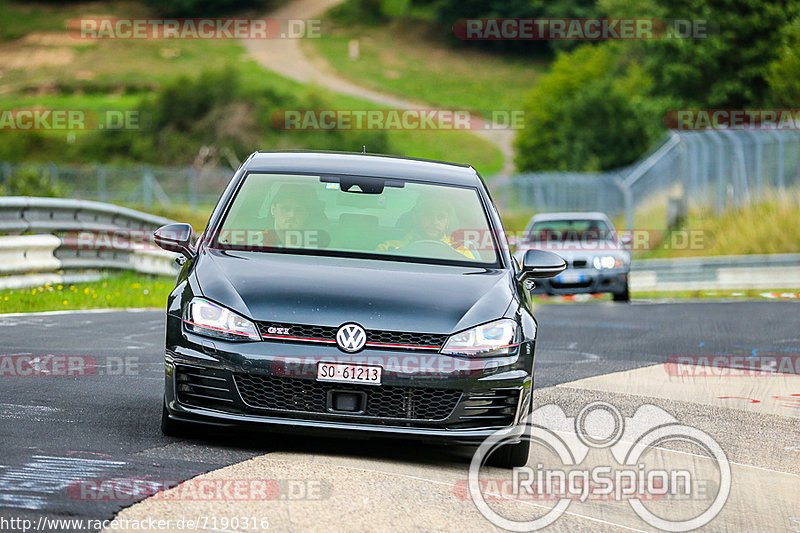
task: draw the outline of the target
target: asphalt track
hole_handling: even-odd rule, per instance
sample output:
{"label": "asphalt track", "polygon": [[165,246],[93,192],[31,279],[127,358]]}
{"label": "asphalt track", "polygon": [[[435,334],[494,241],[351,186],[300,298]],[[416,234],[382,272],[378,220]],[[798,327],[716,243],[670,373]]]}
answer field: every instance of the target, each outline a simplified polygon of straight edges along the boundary
{"label": "asphalt track", "polygon": [[[79,481],[108,478],[180,481],[248,460],[274,477],[300,467],[295,476],[309,478],[308,462],[351,469],[330,482],[323,482],[322,492],[344,488],[352,496],[366,490],[377,503],[388,497],[388,506],[404,492],[387,475],[395,473],[397,462],[425,473],[424,479],[406,473],[409,494],[420,494],[412,485],[426,480],[440,483],[446,495],[453,496],[453,479],[464,478],[471,449],[438,448],[391,440],[344,440],[299,438],[256,433],[212,434],[188,441],[161,436],[158,428],[163,384],[163,311],[100,312],[0,316],[0,356],[27,357],[77,356],[97,364],[91,375],[57,376],[52,375],[20,376],[7,366],[0,374],[0,531],[16,531],[9,519],[72,518],[109,519],[142,497],[97,500],[80,492]],[[535,312],[540,326],[536,360],[537,405],[548,400],[568,407],[586,401],[582,386],[597,392],[592,396],[636,407],[651,390],[633,390],[660,375],[647,377],[648,369],[661,368],[670,356],[736,356],[740,360],[800,354],[800,306],[793,302],[686,302],[678,303],[637,302],[627,305],[608,302],[538,305]],[[680,421],[683,415],[718,440],[732,459],[761,470],[797,476],[800,472],[800,430],[796,413],[800,405],[784,403],[770,411],[766,399],[751,410],[745,393],[756,394],[758,386],[742,389],[741,380],[724,386],[738,387],[736,394],[719,389],[710,400],[653,394]],[[346,528],[330,507],[348,505],[327,497],[304,503],[302,514],[283,511],[275,515],[270,530],[301,530],[309,526],[304,517],[320,515],[312,524],[324,529],[442,530],[455,528],[454,522],[435,522],[448,512],[446,508],[427,521],[402,512],[389,524],[389,514],[356,517]],[[759,530],[758,506],[748,510],[745,503],[731,509],[721,530]],[[800,507],[796,499],[799,478],[783,477],[776,484],[794,492],[794,508],[779,512],[778,530],[800,531]],[[549,527],[554,530],[593,530],[599,524],[589,511],[568,515]],[[621,518],[601,523],[610,530],[637,529]],[[478,530],[493,526],[474,518],[469,525]],[[688,387],[696,393],[708,392],[709,384]],[[602,380],[610,374],[615,376],[610,386]],[[229,530],[208,525],[203,530]],[[465,501],[454,507],[464,511]]]}

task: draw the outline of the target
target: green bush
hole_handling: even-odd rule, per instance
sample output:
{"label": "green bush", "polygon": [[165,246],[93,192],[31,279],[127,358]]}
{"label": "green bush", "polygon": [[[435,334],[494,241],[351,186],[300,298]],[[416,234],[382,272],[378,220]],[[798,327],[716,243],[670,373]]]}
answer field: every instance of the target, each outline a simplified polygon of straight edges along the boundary
{"label": "green bush", "polygon": [[767,80],[771,88],[771,105],[786,106],[794,109],[800,101],[800,15],[794,19],[792,23],[783,30],[783,43],[779,50],[778,57],[770,66]]}
{"label": "green bush", "polygon": [[23,196],[54,197],[62,197],[66,195],[66,186],[51,175],[46,170],[42,171],[29,167],[21,167],[12,174],[8,179],[0,188],[0,194],[4,195]]}
{"label": "green bush", "polygon": [[154,95],[144,99],[139,107],[141,127],[137,130],[97,131],[79,140],[79,150],[83,158],[99,162],[115,161],[120,162],[130,161],[169,165],[192,164],[201,146],[210,146],[230,149],[240,160],[256,150],[292,148],[359,151],[365,143],[370,151],[388,152],[390,148],[386,132],[326,131],[279,131],[272,126],[271,114],[280,109],[320,109],[332,106],[312,91],[301,94],[289,93],[272,88],[244,89],[237,70],[229,68],[223,70],[203,72],[194,78],[181,77],[166,85]]}
{"label": "green bush", "polygon": [[389,18],[383,8],[383,0],[349,0],[332,8],[329,12],[329,16],[334,20],[342,24],[349,25],[377,25],[388,22]]}
{"label": "green bush", "polygon": [[519,132],[515,143],[517,151],[516,162],[518,168],[523,171],[552,170],[571,171],[593,171],[613,169],[631,163],[659,136],[663,124],[658,122],[658,111],[649,107],[645,97],[649,82],[635,63],[621,60],[620,45],[616,43],[606,43],[599,46],[583,46],[571,53],[560,53],[551,70],[529,94],[525,103],[525,128]]}
{"label": "green bush", "polygon": [[264,10],[269,10],[274,2],[267,0],[147,0],[147,4],[154,8],[161,14],[173,17],[196,17],[211,16],[233,14],[245,9],[258,8]]}
{"label": "green bush", "polygon": [[[644,57],[643,64],[653,80],[651,95],[672,98],[683,108],[743,108],[767,105],[770,95],[770,88],[768,83],[769,65],[776,60],[782,49],[783,30],[798,13],[800,4],[792,0],[718,0],[714,2],[699,2],[695,0],[670,0],[662,3],[662,18],[709,20],[712,30],[710,37],[693,39],[660,39],[639,43]],[[790,105],[798,104],[795,99]]]}

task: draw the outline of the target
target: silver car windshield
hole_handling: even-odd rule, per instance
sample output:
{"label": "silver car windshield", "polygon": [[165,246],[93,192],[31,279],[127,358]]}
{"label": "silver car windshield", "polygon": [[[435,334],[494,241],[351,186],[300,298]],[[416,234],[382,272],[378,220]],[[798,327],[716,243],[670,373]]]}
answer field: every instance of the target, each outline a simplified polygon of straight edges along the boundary
{"label": "silver car windshield", "polygon": [[527,237],[529,242],[562,242],[566,241],[577,242],[615,240],[614,230],[602,219],[560,219],[558,220],[548,220],[535,222],[532,226]]}

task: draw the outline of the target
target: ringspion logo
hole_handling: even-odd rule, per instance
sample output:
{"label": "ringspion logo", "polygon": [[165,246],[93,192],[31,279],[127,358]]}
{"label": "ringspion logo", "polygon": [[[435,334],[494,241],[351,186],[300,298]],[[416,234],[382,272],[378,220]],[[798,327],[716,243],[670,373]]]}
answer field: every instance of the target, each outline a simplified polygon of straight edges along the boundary
{"label": "ringspion logo", "polygon": [[[624,416],[618,408],[606,402],[597,401],[585,405],[575,417],[568,417],[560,406],[551,404],[539,407],[524,420],[526,431],[522,436],[511,434],[505,429],[499,430],[483,442],[474,455],[469,470],[468,484],[469,496],[484,517],[499,528],[519,532],[540,530],[558,520],[574,502],[599,501],[625,502],[636,516],[655,528],[675,532],[691,531],[706,525],[716,517],[725,505],[731,489],[731,468],[725,452],[711,436],[696,428],[681,424],[668,412],[654,405],[641,405],[631,417]],[[483,465],[504,445],[512,445],[521,439],[531,441],[535,466],[514,467],[509,476],[498,480],[496,469],[486,470]],[[533,518],[521,519],[518,513],[511,514],[508,507],[488,505],[491,500],[552,502],[552,506],[538,505]],[[700,465],[695,461],[692,453],[677,454],[665,449],[665,443],[679,443],[703,454],[709,460]],[[488,485],[500,488],[501,492],[486,493]],[[454,485],[456,496],[463,485]],[[692,504],[675,507],[676,502]]]}

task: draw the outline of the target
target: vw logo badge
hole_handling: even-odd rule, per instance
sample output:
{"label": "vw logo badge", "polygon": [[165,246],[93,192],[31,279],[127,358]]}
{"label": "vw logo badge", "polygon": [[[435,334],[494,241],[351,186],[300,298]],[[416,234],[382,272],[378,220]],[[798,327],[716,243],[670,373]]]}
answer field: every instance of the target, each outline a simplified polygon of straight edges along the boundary
{"label": "vw logo badge", "polygon": [[336,336],[336,340],[339,347],[344,351],[352,353],[361,350],[364,346],[366,342],[366,332],[360,325],[352,323],[342,325],[339,329]]}

